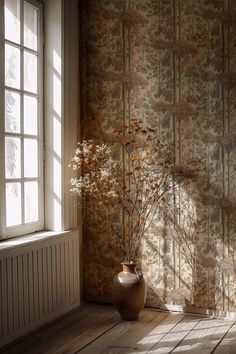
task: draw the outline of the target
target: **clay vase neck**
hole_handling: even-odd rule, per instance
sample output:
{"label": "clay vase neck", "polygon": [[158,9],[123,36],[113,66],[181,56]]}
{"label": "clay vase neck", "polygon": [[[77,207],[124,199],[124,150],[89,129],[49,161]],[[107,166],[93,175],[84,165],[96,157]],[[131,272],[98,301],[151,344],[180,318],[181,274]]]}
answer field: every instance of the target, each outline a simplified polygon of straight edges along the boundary
{"label": "clay vase neck", "polygon": [[123,268],[123,272],[136,274],[136,265],[135,263],[123,262],[121,264]]}
{"label": "clay vase neck", "polygon": [[140,279],[141,279],[143,278],[143,274],[140,268],[137,267],[136,263],[122,262],[121,264],[123,268],[123,271],[122,272],[128,275],[129,274],[134,274]]}

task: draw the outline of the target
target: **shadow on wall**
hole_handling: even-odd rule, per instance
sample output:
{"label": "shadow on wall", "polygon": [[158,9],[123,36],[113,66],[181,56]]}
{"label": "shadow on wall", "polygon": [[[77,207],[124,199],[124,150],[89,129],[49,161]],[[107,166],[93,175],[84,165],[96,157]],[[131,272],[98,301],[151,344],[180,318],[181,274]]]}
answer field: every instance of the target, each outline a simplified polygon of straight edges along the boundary
{"label": "shadow on wall", "polygon": [[[141,260],[146,276],[148,287],[147,305],[163,307],[163,304],[175,304],[188,307],[201,307],[226,311],[226,308],[235,311],[235,300],[232,294],[236,277],[236,261],[233,247],[225,247],[224,231],[221,226],[227,218],[227,224],[235,218],[235,208],[233,200],[225,199],[218,200],[199,194],[195,191],[211,190],[206,178],[200,176],[199,180],[192,185],[188,185],[185,189],[179,188],[173,192],[168,207],[161,211],[161,218],[156,220],[150,231],[146,234],[144,249]],[[215,234],[210,234],[209,221],[219,224],[219,228],[215,230]],[[155,271],[156,276],[152,277]],[[235,224],[230,226],[235,228]],[[227,284],[226,288],[222,284]]]}

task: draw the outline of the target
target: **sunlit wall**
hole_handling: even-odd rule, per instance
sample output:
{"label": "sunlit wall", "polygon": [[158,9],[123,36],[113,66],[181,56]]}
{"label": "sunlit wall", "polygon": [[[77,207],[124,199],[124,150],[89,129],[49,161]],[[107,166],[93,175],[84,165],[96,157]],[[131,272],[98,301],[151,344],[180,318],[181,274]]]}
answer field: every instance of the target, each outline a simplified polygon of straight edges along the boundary
{"label": "sunlit wall", "polygon": [[[196,307],[213,308],[236,311],[235,280],[235,193],[236,189],[235,146],[236,120],[234,119],[236,103],[235,99],[236,29],[235,13],[236,3],[232,1],[136,0],[81,1],[82,30],[81,34],[82,108],[83,137],[101,138],[109,134],[117,124],[126,122],[131,118],[140,118],[156,130],[160,139],[175,144],[176,162],[184,164],[192,158],[200,161],[199,179],[183,191],[183,200],[178,196],[178,213],[182,216],[185,209],[188,224],[191,230],[188,234],[192,258],[188,262],[181,241],[171,239],[168,226],[157,218],[146,236],[142,260],[142,264],[148,284],[147,304],[158,306],[165,303]],[[110,299],[112,278],[121,260],[112,235],[102,212],[94,210],[94,205],[92,211],[86,210],[84,215],[84,288],[87,298]]]}

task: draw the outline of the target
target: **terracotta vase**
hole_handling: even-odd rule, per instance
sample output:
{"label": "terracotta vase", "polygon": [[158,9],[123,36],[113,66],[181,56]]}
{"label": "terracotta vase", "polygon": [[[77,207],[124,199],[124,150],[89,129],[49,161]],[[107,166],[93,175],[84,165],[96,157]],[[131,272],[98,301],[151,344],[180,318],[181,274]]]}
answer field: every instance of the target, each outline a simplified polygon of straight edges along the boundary
{"label": "terracotta vase", "polygon": [[144,307],[146,296],[146,286],[144,278],[141,270],[137,268],[135,263],[130,263],[122,262],[123,269],[124,270],[114,277],[113,286],[113,301],[122,319],[127,320],[135,320],[138,318],[139,314]]}

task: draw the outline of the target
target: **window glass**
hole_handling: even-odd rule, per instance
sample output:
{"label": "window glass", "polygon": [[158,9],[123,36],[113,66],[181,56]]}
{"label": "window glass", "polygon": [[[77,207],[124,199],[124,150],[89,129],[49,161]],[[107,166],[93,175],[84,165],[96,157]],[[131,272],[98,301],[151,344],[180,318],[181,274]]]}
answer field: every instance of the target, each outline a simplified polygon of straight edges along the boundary
{"label": "window glass", "polygon": [[21,224],[21,184],[19,183],[6,183],[6,226],[9,227]]}
{"label": "window glass", "polygon": [[32,96],[26,95],[24,95],[24,132],[25,134],[36,135],[38,134],[38,102],[37,98]]}
{"label": "window glass", "polygon": [[37,29],[38,25],[37,24],[38,18],[37,13],[37,9],[26,2],[24,2],[24,45],[34,50],[37,50]]}
{"label": "window glass", "polygon": [[21,143],[20,138],[10,137],[6,137],[5,140],[5,174],[7,179],[12,178],[20,178],[21,176]]}
{"label": "window glass", "polygon": [[20,89],[20,49],[14,46],[7,44],[5,46],[5,84],[10,87]]}
{"label": "window glass", "polygon": [[20,133],[20,113],[21,109],[20,100],[20,94],[6,90],[5,93],[5,131],[7,132]]}
{"label": "window glass", "polygon": [[33,222],[38,220],[38,183],[36,182],[25,182],[24,187],[25,198],[24,196],[25,204],[25,222],[28,223]]}
{"label": "window glass", "polygon": [[25,90],[33,93],[37,93],[37,56],[34,54],[24,51],[24,88]]}
{"label": "window glass", "polygon": [[4,14],[5,16],[4,20],[5,22],[5,38],[10,41],[17,43],[20,43],[20,0],[5,0]]}
{"label": "window glass", "polygon": [[35,139],[24,139],[24,177],[38,177],[38,147],[37,140]]}

